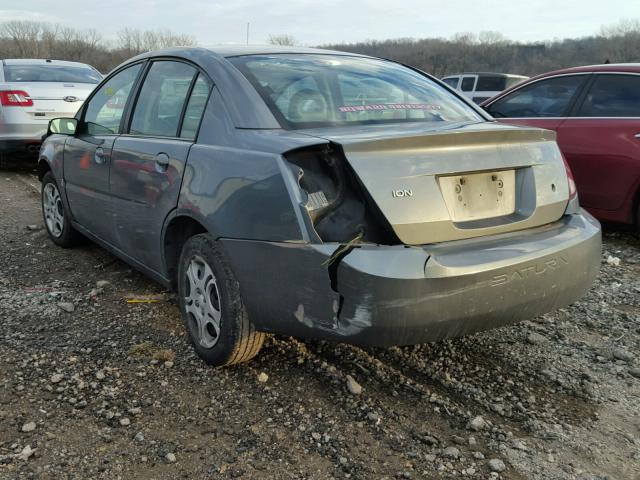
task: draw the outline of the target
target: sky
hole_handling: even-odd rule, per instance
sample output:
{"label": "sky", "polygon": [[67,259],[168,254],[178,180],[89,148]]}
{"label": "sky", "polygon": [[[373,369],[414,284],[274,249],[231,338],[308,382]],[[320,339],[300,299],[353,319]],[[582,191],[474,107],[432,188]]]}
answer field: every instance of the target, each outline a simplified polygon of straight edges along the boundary
{"label": "sky", "polygon": [[291,0],[285,1],[263,0],[112,0],[106,1],[84,0],[0,0],[0,22],[14,19],[44,21],[75,27],[96,29],[107,39],[114,39],[118,30],[124,27],[146,29],[169,29],[177,33],[194,35],[199,45],[246,42],[246,29],[249,22],[249,43],[265,44],[270,35],[291,34],[300,45],[314,46],[335,43],[350,43],[373,39],[447,37],[459,32],[499,31],[509,39],[526,42],[578,37],[598,33],[601,26],[615,24],[621,20],[640,17],[637,0],[457,0],[453,1],[415,0]]}

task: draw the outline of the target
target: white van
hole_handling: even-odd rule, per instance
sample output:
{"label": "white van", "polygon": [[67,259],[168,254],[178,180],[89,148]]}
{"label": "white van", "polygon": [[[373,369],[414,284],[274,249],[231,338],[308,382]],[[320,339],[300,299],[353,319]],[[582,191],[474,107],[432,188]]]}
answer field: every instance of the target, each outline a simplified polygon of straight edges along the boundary
{"label": "white van", "polygon": [[442,78],[443,82],[460,91],[466,96],[479,104],[516,84],[528,79],[530,77],[518,75],[499,73],[463,73],[465,74],[450,75]]}

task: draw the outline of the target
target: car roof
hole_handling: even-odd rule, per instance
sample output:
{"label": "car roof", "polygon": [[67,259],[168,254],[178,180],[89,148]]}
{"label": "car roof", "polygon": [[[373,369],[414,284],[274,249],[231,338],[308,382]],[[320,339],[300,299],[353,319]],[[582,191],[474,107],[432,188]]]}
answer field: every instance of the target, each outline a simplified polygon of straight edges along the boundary
{"label": "car roof", "polygon": [[365,56],[358,54],[341,51],[313,48],[294,46],[262,45],[215,45],[202,47],[224,57],[229,57],[250,55],[279,54],[325,54],[349,56]]}
{"label": "car roof", "polygon": [[521,78],[525,79],[529,77],[523,75],[506,73],[490,72],[465,72],[461,73],[451,74],[444,77],[443,78],[466,75],[488,75],[502,77],[508,77]]}
{"label": "car roof", "polygon": [[577,73],[602,72],[623,72],[640,73],[640,63],[619,63],[615,64],[602,64],[582,66],[573,67],[551,71],[534,77],[535,79],[558,75],[562,74]]}
{"label": "car roof", "polygon": [[5,59],[1,61],[5,65],[44,65],[67,66],[73,66],[90,67],[89,65],[82,63],[78,62],[58,60],[48,59]]}

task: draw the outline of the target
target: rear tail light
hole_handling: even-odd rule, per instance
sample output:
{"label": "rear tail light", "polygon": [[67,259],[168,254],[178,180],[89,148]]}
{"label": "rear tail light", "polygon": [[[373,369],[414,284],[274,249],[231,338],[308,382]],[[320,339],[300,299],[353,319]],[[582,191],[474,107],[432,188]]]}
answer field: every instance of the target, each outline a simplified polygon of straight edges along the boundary
{"label": "rear tail light", "polygon": [[569,194],[569,199],[572,199],[576,196],[577,192],[576,184],[570,167],[563,154],[562,156],[565,167],[568,182]]}
{"label": "rear tail light", "polygon": [[0,93],[0,104],[3,106],[11,106],[26,107],[33,106],[33,100],[29,96],[27,92],[19,90],[2,90]]}

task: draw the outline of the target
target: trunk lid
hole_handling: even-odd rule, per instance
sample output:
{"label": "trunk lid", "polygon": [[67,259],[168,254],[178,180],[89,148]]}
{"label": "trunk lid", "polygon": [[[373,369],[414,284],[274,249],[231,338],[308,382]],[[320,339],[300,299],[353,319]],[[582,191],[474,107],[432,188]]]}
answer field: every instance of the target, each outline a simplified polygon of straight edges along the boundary
{"label": "trunk lid", "polygon": [[13,107],[19,108],[22,113],[27,114],[29,118],[35,121],[40,120],[49,120],[53,118],[64,117],[73,117],[81,106],[83,102],[96,86],[95,84],[77,83],[39,82],[11,82],[0,85],[2,90],[18,90],[25,91],[33,102],[32,106]]}
{"label": "trunk lid", "polygon": [[415,245],[455,240],[508,232],[538,226],[556,221],[564,214],[569,198],[569,191],[564,163],[553,132],[540,129],[511,127],[486,122],[478,124],[432,128],[415,124],[366,126],[308,130],[301,132],[340,145],[348,162],[402,242]]}

